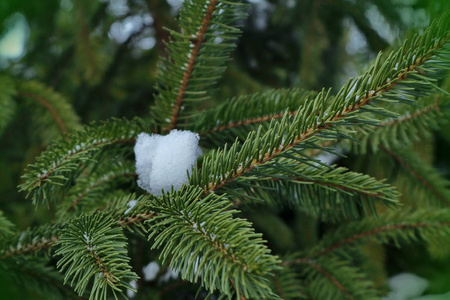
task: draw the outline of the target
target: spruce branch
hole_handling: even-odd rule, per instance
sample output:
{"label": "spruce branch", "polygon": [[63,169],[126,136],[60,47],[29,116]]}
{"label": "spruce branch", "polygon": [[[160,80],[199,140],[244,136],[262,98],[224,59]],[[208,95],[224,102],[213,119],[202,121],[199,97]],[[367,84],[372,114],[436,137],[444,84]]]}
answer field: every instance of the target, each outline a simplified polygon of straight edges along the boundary
{"label": "spruce branch", "polygon": [[60,94],[47,87],[43,84],[35,81],[26,81],[19,83],[17,88],[19,97],[27,100],[26,102],[34,112],[33,116],[36,116],[33,121],[37,124],[43,139],[46,144],[50,143],[54,139],[60,136],[62,136],[67,139],[66,134],[71,130],[80,129],[81,125],[78,117],[69,101]]}
{"label": "spruce branch", "polygon": [[179,24],[181,29],[181,33],[170,31],[170,41],[167,45],[167,51],[169,58],[164,59],[159,68],[158,81],[156,88],[158,93],[152,113],[159,125],[163,126],[166,132],[177,127],[182,119],[189,118],[193,113],[193,108],[209,98],[206,91],[216,83],[225,69],[224,65],[229,59],[230,51],[235,47],[234,40],[240,35],[240,30],[234,27],[237,20],[243,19],[245,15],[242,11],[246,7],[238,1],[203,0],[199,1],[184,1],[180,14]]}
{"label": "spruce branch", "polygon": [[392,105],[389,108],[395,111],[399,115],[394,118],[384,118],[379,121],[381,126],[373,128],[359,128],[357,136],[361,143],[351,143],[347,141],[342,141],[343,147],[347,148],[352,152],[364,154],[368,152],[377,153],[383,147],[387,149],[395,149],[402,148],[419,140],[419,138],[430,134],[430,131],[437,128],[444,120],[442,112],[444,103],[439,95],[433,95],[433,97],[426,97],[418,100],[416,106],[405,109],[401,109],[401,107]]}
{"label": "spruce branch", "polygon": [[382,181],[377,180],[367,175],[349,171],[345,168],[333,168],[317,166],[310,166],[303,164],[291,167],[288,171],[280,171],[276,166],[272,169],[262,167],[256,172],[250,174],[249,178],[241,177],[234,182],[223,188],[224,192],[233,197],[240,200],[238,204],[249,203],[259,204],[263,201],[270,205],[293,208],[328,221],[337,221],[350,218],[355,219],[365,215],[373,215],[377,213],[376,203],[382,203],[388,206],[394,205],[399,197],[398,193],[394,187]]}
{"label": "spruce branch", "polygon": [[[199,133],[203,139],[207,138],[209,143],[214,141],[224,135],[228,131],[237,127],[247,127],[251,125],[269,121],[273,119],[281,119],[284,115],[286,108],[291,116],[297,113],[296,109],[307,101],[312,99],[318,94],[315,92],[310,92],[300,89],[281,89],[279,90],[272,90],[247,96],[242,96],[229,99],[217,106],[208,110],[199,112],[196,116],[199,120],[192,129]],[[249,128],[254,130],[254,126]],[[233,136],[230,141],[234,141]],[[247,135],[249,130],[246,130]]]}
{"label": "spruce branch", "polygon": [[134,170],[134,165],[127,161],[108,159],[108,164],[106,165],[100,163],[100,166],[96,165],[94,170],[85,176],[80,176],[73,187],[69,191],[67,198],[63,201],[58,209],[60,217],[64,217],[67,213],[71,213],[100,206],[99,201],[104,200],[106,193],[121,184],[129,182],[136,179],[137,176]]}
{"label": "spruce branch", "polygon": [[25,182],[19,186],[20,191],[27,191],[27,197],[31,196],[34,204],[44,203],[50,200],[47,196],[57,191],[67,190],[70,186],[68,181],[71,175],[80,168],[80,163],[85,163],[93,159],[96,152],[109,146],[113,146],[132,145],[138,133],[143,131],[143,126],[138,118],[132,121],[116,119],[112,119],[99,125],[92,124],[85,127],[81,130],[68,135],[69,140],[60,140],[51,146],[39,156],[34,164],[30,165],[23,176]]}
{"label": "spruce branch", "polygon": [[[235,294],[237,298],[242,297],[264,299],[272,293],[268,287],[265,277],[277,268],[278,259],[270,254],[270,250],[264,245],[260,234],[255,233],[246,220],[232,217],[236,212],[230,208],[229,202],[223,198],[212,195],[201,198],[203,192],[201,188],[187,187],[183,190],[154,199],[147,204],[148,209],[156,213],[154,217],[146,222],[150,227],[149,238],[153,240],[153,248],[161,248],[161,259],[165,261],[170,258],[170,267],[174,270],[181,272],[181,278],[195,283],[200,279],[203,286],[209,291],[220,290],[222,294],[231,297]],[[234,281],[234,286],[230,284],[230,280]]]}
{"label": "spruce branch", "polygon": [[0,79],[0,137],[6,128],[13,119],[16,108],[16,104],[14,100],[14,97],[17,93],[15,84],[13,80],[7,76],[1,74]]}
{"label": "spruce branch", "polygon": [[308,297],[305,293],[306,289],[302,280],[300,280],[299,275],[293,268],[284,266],[281,270],[277,270],[274,275],[272,279],[273,290],[276,290],[279,297],[285,300],[308,299]]}
{"label": "spruce branch", "polygon": [[347,299],[353,299],[353,298],[340,281],[338,280],[324,268],[316,263],[310,260],[309,261],[305,261],[304,263],[310,266],[327,278],[334,285],[344,294]]}
{"label": "spruce branch", "polygon": [[410,195],[420,195],[416,192],[421,190],[421,191],[426,193],[425,199],[429,200],[429,202],[442,207],[447,205],[450,201],[450,182],[446,179],[434,169],[426,164],[422,163],[417,155],[410,151],[407,151],[410,153],[405,153],[404,149],[392,149],[390,150],[380,144],[379,149],[392,159],[396,164],[390,167],[399,166],[401,167],[396,169],[402,171],[401,174],[405,175],[413,180],[413,183],[409,182],[407,184],[407,188],[416,191]]}
{"label": "spruce branch", "polygon": [[350,222],[341,226],[335,231],[324,236],[321,240],[318,245],[307,251],[308,252],[297,259],[283,262],[282,265],[288,266],[295,264],[301,264],[307,261],[317,259],[330,254],[343,253],[350,247],[369,241],[375,241],[381,243],[393,243],[398,246],[401,243],[411,243],[419,241],[424,241],[435,247],[437,242],[442,248],[442,244],[450,242],[450,222],[448,221],[450,213],[450,209],[429,210],[423,209],[414,212],[407,210],[386,213],[376,218],[371,217],[356,221]]}
{"label": "spruce branch", "polygon": [[0,264],[3,268],[0,268],[0,279],[2,283],[10,281],[20,285],[21,288],[29,291],[34,294],[39,294],[45,297],[45,299],[76,299],[81,300],[85,298],[77,296],[75,292],[68,287],[63,285],[61,276],[49,264],[47,259],[32,257],[24,258],[22,257],[17,259],[3,260]]}
{"label": "spruce branch", "polygon": [[61,133],[61,134],[65,134],[69,131],[68,130],[62,119],[58,113],[55,109],[47,100],[40,96],[27,92],[23,91],[19,91],[19,95],[36,101],[47,109],[52,116],[58,126]]}
{"label": "spruce branch", "polygon": [[374,300],[379,298],[373,286],[372,282],[368,280],[367,275],[362,272],[348,260],[329,255],[316,260],[305,260],[301,262],[301,276],[305,278],[304,283],[308,293],[313,299],[334,299],[338,300],[345,299],[369,299]]}
{"label": "spruce branch", "polygon": [[55,253],[56,256],[63,256],[58,262],[57,266],[65,275],[64,283],[69,282],[81,297],[87,288],[89,283],[93,280],[89,299],[106,299],[110,291],[117,299],[117,293],[124,296],[124,289],[135,290],[129,283],[129,281],[138,279],[137,275],[133,272],[128,264],[130,258],[128,257],[126,248],[127,244],[121,228],[114,226],[114,221],[109,217],[102,214],[95,214],[90,216],[86,215],[73,219],[67,227],[63,229],[59,241],[55,244],[59,247]]}
{"label": "spruce branch", "polygon": [[[262,131],[261,126],[256,133],[251,132],[242,145],[237,141],[229,149],[225,148],[214,151],[202,161],[202,170],[194,169],[190,180],[191,184],[197,184],[204,187],[205,194],[215,191],[262,165],[271,163],[276,157],[296,158],[291,153],[300,154],[298,148],[304,147],[317,148],[316,142],[340,138],[352,139],[351,132],[347,127],[351,125],[378,125],[379,121],[363,113],[393,116],[391,112],[376,105],[380,101],[411,103],[418,96],[425,96],[435,92],[435,85],[431,83],[444,75],[437,71],[436,63],[440,62],[444,65],[448,63],[448,58],[445,54],[450,51],[450,47],[448,42],[449,34],[447,30],[448,26],[443,15],[441,20],[435,22],[421,35],[416,37],[411,44],[406,44],[400,49],[389,56],[385,62],[381,62],[381,54],[366,74],[356,79],[350,79],[348,83],[342,87],[332,102],[326,106],[330,97],[329,92],[321,91],[314,100],[300,107],[296,115],[290,118],[287,111],[282,120],[278,121],[272,120],[267,130]],[[301,163],[306,160],[298,159]]]}
{"label": "spruce branch", "polygon": [[178,89],[177,97],[175,101],[170,122],[169,130],[174,129],[177,123],[180,109],[191,77],[196,60],[200,53],[201,46],[205,42],[204,37],[212,19],[217,4],[217,0],[211,0],[207,5],[206,12],[199,29],[191,41],[194,46],[189,53],[189,58],[182,78],[181,85]]}
{"label": "spruce branch", "polygon": [[34,242],[33,243],[22,246],[19,248],[15,248],[5,251],[0,257],[0,259],[2,259],[14,256],[19,256],[27,254],[29,254],[52,247],[59,239],[55,237],[51,237],[50,239],[41,239],[40,241]]}
{"label": "spruce branch", "polygon": [[0,210],[0,228],[2,229],[0,232],[0,240],[4,239],[13,233],[14,233],[15,230],[14,229],[15,225],[7,219],[3,212],[3,211]]}

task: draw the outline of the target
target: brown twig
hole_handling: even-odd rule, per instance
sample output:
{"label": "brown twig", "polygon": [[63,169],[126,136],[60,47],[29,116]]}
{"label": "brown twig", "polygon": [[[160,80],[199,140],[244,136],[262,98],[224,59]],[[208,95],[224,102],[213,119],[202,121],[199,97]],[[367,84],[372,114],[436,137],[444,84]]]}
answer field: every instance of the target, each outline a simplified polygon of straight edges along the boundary
{"label": "brown twig", "polygon": [[59,242],[59,238],[55,237],[52,237],[48,239],[44,238],[41,241],[37,242],[33,242],[29,244],[21,246],[21,247],[14,248],[4,251],[1,256],[0,254],[0,259],[4,259],[9,257],[36,252],[36,251],[44,249],[49,248],[54,245],[58,240]]}

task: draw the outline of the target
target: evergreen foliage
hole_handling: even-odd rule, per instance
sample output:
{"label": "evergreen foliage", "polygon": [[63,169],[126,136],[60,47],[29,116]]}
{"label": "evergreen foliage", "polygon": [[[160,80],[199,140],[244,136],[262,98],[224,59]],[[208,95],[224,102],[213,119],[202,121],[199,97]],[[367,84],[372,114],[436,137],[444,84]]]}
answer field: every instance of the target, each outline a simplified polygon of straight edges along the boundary
{"label": "evergreen foliage", "polygon": [[[227,79],[226,66],[236,45],[249,6],[237,0],[185,0],[181,9],[178,22],[180,30],[168,30],[164,55],[156,69],[155,94],[149,117],[115,118],[82,126],[77,104],[58,90],[58,73],[50,85],[33,80],[18,80],[8,74],[0,77],[0,134],[6,132],[23,106],[32,115],[33,134],[40,134],[40,153],[26,168],[18,189],[37,207],[49,211],[46,221],[24,229],[14,224],[7,211],[0,211],[0,279],[11,277],[30,291],[54,299],[111,299],[141,297],[160,299],[183,299],[185,290],[191,298],[197,288],[197,298],[224,299],[379,299],[386,294],[386,275],[380,273],[381,283],[367,270],[375,266],[385,270],[384,264],[363,248],[372,244],[392,246],[424,245],[433,257],[445,258],[450,241],[449,183],[414,146],[430,137],[444,122],[449,99],[446,80],[450,66],[450,9],[444,12],[425,29],[388,54],[379,54],[361,76],[349,79],[339,90],[323,89],[319,92],[296,88],[272,89],[216,100],[218,81]],[[171,190],[158,197],[137,188],[133,147],[139,132],[166,134],[174,129],[192,130],[199,133],[204,154],[189,173],[189,181],[179,190]],[[77,29],[77,44],[69,47],[65,55],[76,55],[76,60],[90,62],[89,67],[76,66],[84,86],[92,85],[88,97],[107,93],[108,76],[115,72],[120,59],[114,61],[102,80],[99,75],[106,66],[100,66],[101,57],[86,33],[90,25],[85,19]],[[318,154],[327,154],[364,160],[364,168],[324,163]],[[154,260],[162,266],[149,284],[144,280],[143,265]],[[354,20],[374,37],[370,43],[383,44],[362,17]],[[78,16],[96,9],[85,1],[78,1],[75,10]],[[282,219],[285,214],[296,214],[301,225]],[[106,5],[101,5],[92,17],[101,15]],[[130,36],[118,56],[136,36]],[[386,15],[393,19],[398,16],[387,10]],[[173,273],[171,282],[163,278]]]}

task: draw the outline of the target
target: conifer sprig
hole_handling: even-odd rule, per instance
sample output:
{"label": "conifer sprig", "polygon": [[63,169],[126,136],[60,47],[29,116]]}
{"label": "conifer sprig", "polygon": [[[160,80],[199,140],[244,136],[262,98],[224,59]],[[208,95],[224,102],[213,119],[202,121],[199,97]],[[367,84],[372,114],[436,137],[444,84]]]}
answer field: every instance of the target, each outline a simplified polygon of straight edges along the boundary
{"label": "conifer sprig", "polygon": [[63,257],[58,261],[57,266],[65,275],[64,283],[70,281],[70,285],[75,287],[73,288],[81,297],[89,285],[90,295],[89,299],[96,299],[105,300],[110,292],[117,300],[117,294],[122,294],[125,298],[124,291],[127,289],[137,291],[128,283],[139,277],[133,272],[128,264],[130,259],[127,255],[126,243],[126,239],[120,227],[114,226],[114,221],[108,216],[101,214],[95,214],[93,215],[84,215],[72,220],[68,226],[64,228],[57,243],[58,248],[54,255]]}
{"label": "conifer sprig", "polygon": [[179,24],[182,32],[169,31],[171,40],[166,49],[169,58],[163,60],[159,67],[158,82],[156,86],[158,93],[152,113],[160,126],[165,126],[166,132],[179,126],[180,120],[184,120],[193,114],[193,108],[209,98],[207,90],[215,84],[225,69],[225,64],[229,59],[230,52],[235,46],[234,40],[239,36],[241,31],[237,27],[232,27],[236,22],[246,16],[242,8],[243,4],[238,1],[205,0],[195,1],[190,0],[185,2],[180,12]]}
{"label": "conifer sprig", "polygon": [[66,138],[66,134],[72,130],[76,130],[81,128],[80,121],[71,104],[65,97],[42,84],[36,81],[26,81],[18,83],[18,96],[26,100],[26,102],[33,112],[32,116],[36,116],[33,121],[38,127],[38,131],[41,135],[44,142],[48,144],[62,135]]}
{"label": "conifer sprig", "polygon": [[306,213],[324,220],[333,221],[358,218],[362,215],[373,215],[377,213],[376,204],[381,203],[391,207],[396,204],[399,195],[395,188],[383,181],[379,181],[370,176],[354,172],[350,172],[345,168],[331,168],[316,166],[312,167],[305,164],[301,164],[283,172],[278,171],[277,167],[259,168],[257,172],[251,172],[248,177],[241,177],[223,188],[224,192],[238,199],[242,203],[245,199],[245,204],[259,204],[263,201],[268,204],[298,209]]}
{"label": "conifer sprig", "polygon": [[350,222],[341,226],[333,232],[325,235],[317,245],[309,250],[298,259],[283,262],[283,265],[289,265],[298,264],[324,256],[331,254],[345,253],[346,250],[362,243],[373,241],[392,244],[398,246],[405,243],[409,244],[420,241],[425,241],[428,246],[433,248],[442,247],[450,243],[450,221],[449,223],[450,209],[444,209],[434,210],[426,209],[413,211],[409,210],[401,210],[384,214],[376,218],[370,217],[357,221]]}
{"label": "conifer sprig", "polygon": [[133,145],[136,137],[139,132],[143,131],[143,126],[138,119],[132,121],[116,119],[112,119],[98,126],[93,124],[86,126],[81,130],[68,135],[69,140],[60,140],[51,146],[39,156],[34,164],[30,165],[23,176],[25,182],[19,186],[21,191],[27,191],[27,197],[31,197],[34,204],[44,203],[53,200],[47,196],[55,192],[60,192],[69,188],[68,180],[73,173],[80,168],[80,163],[85,163],[93,159],[96,152],[97,151],[111,145]]}
{"label": "conifer sprig", "polygon": [[319,148],[318,142],[341,138],[347,138],[352,139],[350,126],[363,125],[378,125],[380,122],[364,112],[377,115],[393,117],[393,113],[377,105],[379,101],[412,103],[416,97],[426,96],[436,91],[433,81],[445,75],[438,71],[437,64],[448,65],[450,48],[448,26],[444,15],[439,21],[435,21],[422,35],[416,36],[411,44],[406,43],[402,48],[390,54],[386,61],[382,62],[380,54],[375,62],[364,75],[356,79],[350,79],[348,83],[342,87],[332,102],[328,105],[330,96],[329,92],[321,91],[314,100],[298,108],[296,116],[290,117],[287,111],[280,121],[272,121],[264,133],[260,127],[256,133],[251,132],[242,145],[237,141],[229,149],[225,148],[214,151],[202,161],[202,170],[194,169],[190,180],[190,184],[197,184],[204,187],[206,194],[218,189],[262,165],[271,163],[276,157],[283,157],[295,159],[302,163],[306,159],[298,158],[304,148]]}
{"label": "conifer sprig", "polygon": [[46,299],[58,300],[59,299],[76,299],[80,300],[80,298],[70,287],[63,285],[62,276],[52,267],[48,265],[48,260],[36,257],[21,257],[16,259],[3,260],[0,264],[0,278],[2,284],[9,283],[20,285],[21,289],[27,290],[33,295],[39,294],[44,295]]}
{"label": "conifer sprig", "polygon": [[307,288],[308,293],[312,299],[333,299],[340,300],[363,299],[374,300],[379,298],[372,282],[368,280],[367,275],[361,272],[357,267],[353,266],[352,262],[337,256],[329,255],[315,260],[304,260],[298,267],[302,267],[301,275],[304,279],[304,284]]}
{"label": "conifer sprig", "polygon": [[211,194],[201,199],[203,192],[201,188],[187,187],[180,191],[154,199],[148,203],[148,208],[157,214],[146,222],[149,226],[149,238],[154,241],[152,248],[161,248],[161,258],[165,261],[170,258],[170,265],[173,270],[181,272],[181,278],[195,283],[200,279],[203,286],[209,291],[220,290],[222,294],[231,297],[235,294],[238,300],[241,296],[248,298],[264,299],[272,294],[268,286],[266,277],[277,268],[278,260],[263,243],[261,235],[255,232],[246,220],[233,217],[236,211],[231,209],[229,201]]}
{"label": "conifer sprig", "polygon": [[56,235],[63,226],[59,223],[54,223],[52,224],[46,224],[42,226],[30,228],[21,232],[14,232],[14,234],[9,235],[4,239],[0,249],[0,260],[6,259],[12,257],[32,254],[42,250],[50,249],[59,239]]}
{"label": "conifer sprig", "polygon": [[379,146],[380,150],[385,153],[384,157],[391,159],[390,162],[394,162],[386,166],[385,170],[388,175],[395,174],[397,175],[390,177],[400,177],[404,181],[397,184],[403,186],[410,192],[407,197],[415,197],[425,200],[418,203],[441,207],[446,207],[450,202],[450,182],[433,168],[427,164],[421,161],[417,154],[411,151],[405,151],[405,148],[395,148],[390,150],[383,146]]}
{"label": "conifer sprig", "polygon": [[[222,145],[226,142],[233,142],[237,135],[244,140],[250,130],[257,129],[256,125],[264,122],[268,123],[273,119],[281,119],[288,108],[289,114],[293,115],[297,113],[296,109],[307,101],[312,101],[317,94],[316,92],[310,92],[300,89],[281,89],[279,90],[272,90],[247,96],[242,96],[230,99],[215,107],[198,113],[197,116],[198,120],[192,129],[202,136],[201,142]],[[237,130],[241,129],[244,126],[243,134],[237,134]]]}
{"label": "conifer sprig", "polygon": [[0,137],[5,129],[13,119],[16,108],[16,104],[13,98],[17,94],[16,87],[14,81],[5,75],[1,75],[0,78]]}
{"label": "conifer sprig", "polygon": [[429,134],[431,130],[436,129],[444,120],[442,112],[443,102],[439,96],[435,95],[432,97],[427,97],[419,100],[418,105],[402,111],[397,110],[399,114],[394,118],[386,118],[382,119],[379,127],[364,127],[358,128],[358,136],[359,143],[352,143],[347,141],[343,141],[343,146],[352,152],[364,154],[368,152],[375,153],[379,151],[381,146],[387,149],[396,149],[411,145],[422,137]]}
{"label": "conifer sprig", "polygon": [[137,176],[134,169],[134,165],[127,161],[118,161],[111,159],[106,166],[97,166],[97,168],[89,174],[85,176],[80,176],[77,180],[75,184],[68,193],[67,199],[65,199],[57,209],[57,212],[63,217],[70,213],[78,212],[101,206],[103,200],[105,200],[105,195],[110,191],[121,184],[135,180]]}

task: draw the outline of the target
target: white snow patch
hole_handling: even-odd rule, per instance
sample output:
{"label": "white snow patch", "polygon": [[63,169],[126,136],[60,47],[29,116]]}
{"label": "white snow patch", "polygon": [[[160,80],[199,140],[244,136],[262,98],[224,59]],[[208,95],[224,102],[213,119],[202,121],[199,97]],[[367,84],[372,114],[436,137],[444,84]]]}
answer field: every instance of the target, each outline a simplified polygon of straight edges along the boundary
{"label": "white snow patch", "polygon": [[[130,298],[134,298],[136,296],[136,292],[135,292],[131,290],[127,289],[127,297]],[[131,282],[130,280],[130,285],[135,289],[137,289],[137,282],[136,280],[132,280]]]}
{"label": "white snow patch", "polygon": [[138,175],[138,185],[150,193],[158,196],[162,196],[162,190],[168,191],[172,186],[175,190],[179,190],[183,184],[188,183],[188,174],[192,169],[197,159],[203,153],[198,145],[199,135],[190,131],[172,130],[169,134],[164,136],[156,134],[139,133],[134,149],[136,158],[136,171]]}
{"label": "white snow patch", "polygon": [[428,288],[429,284],[427,280],[420,277],[414,274],[410,273],[402,273],[389,278],[389,284],[391,291],[383,300],[406,300],[414,298],[420,296]]}
{"label": "white snow patch", "polygon": [[178,277],[178,273],[173,270],[169,267],[166,273],[161,277],[160,276],[159,282],[162,283],[168,282],[171,278],[176,279]]}
{"label": "white snow patch", "polygon": [[157,262],[153,261],[143,267],[142,271],[144,275],[144,280],[147,281],[151,281],[155,279],[160,269],[160,268]]}
{"label": "white snow patch", "polygon": [[124,213],[125,215],[129,213],[133,207],[137,204],[137,200],[134,199],[132,200],[127,203],[128,208],[129,207]]}

